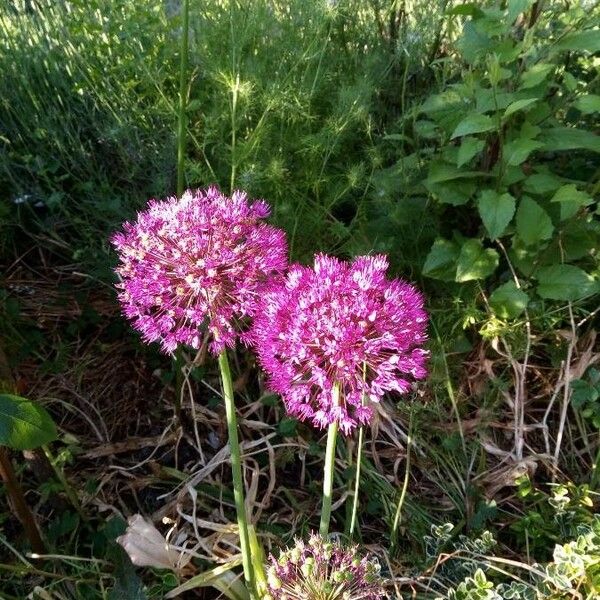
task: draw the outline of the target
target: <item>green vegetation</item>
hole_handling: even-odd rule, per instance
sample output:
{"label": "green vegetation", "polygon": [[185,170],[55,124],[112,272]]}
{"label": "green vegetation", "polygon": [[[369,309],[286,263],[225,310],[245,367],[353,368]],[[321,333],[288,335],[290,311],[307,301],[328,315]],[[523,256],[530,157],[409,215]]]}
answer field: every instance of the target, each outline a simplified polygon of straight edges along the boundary
{"label": "green vegetation", "polygon": [[[186,140],[183,176],[186,187],[241,188],[273,205],[273,222],[287,230],[293,260],[309,263],[317,250],[345,257],[377,252],[389,254],[394,273],[416,282],[426,293],[430,315],[430,376],[408,399],[387,401],[374,429],[364,431],[357,504],[353,509],[358,438],[338,445],[333,484],[338,499],[348,490],[346,505],[333,506],[331,531],[344,531],[379,557],[391,598],[518,599],[590,599],[600,595],[600,532],[597,514],[600,479],[600,349],[596,332],[600,299],[600,77],[600,7],[591,1],[324,0],[258,1],[190,1],[188,66],[184,79]],[[36,558],[0,487],[0,596],[4,598],[159,599],[188,581],[189,597],[218,598],[218,590],[238,590],[234,498],[224,449],[227,439],[218,370],[204,356],[184,353],[183,382],[169,359],[142,344],[119,315],[108,237],[151,198],[175,194],[178,176],[177,153],[183,2],[172,0],[3,0],[0,4],[0,409],[22,395],[36,402],[26,408],[55,421],[58,432],[30,445],[51,448],[6,453],[51,556]],[[266,552],[318,528],[324,445],[317,431],[286,416],[277,398],[266,390],[248,353],[241,347],[232,358],[232,372],[241,428],[250,519]],[[116,540],[133,512],[149,516],[173,544],[193,550],[194,560],[174,571],[134,568]],[[254,558],[262,551],[250,527]]]}

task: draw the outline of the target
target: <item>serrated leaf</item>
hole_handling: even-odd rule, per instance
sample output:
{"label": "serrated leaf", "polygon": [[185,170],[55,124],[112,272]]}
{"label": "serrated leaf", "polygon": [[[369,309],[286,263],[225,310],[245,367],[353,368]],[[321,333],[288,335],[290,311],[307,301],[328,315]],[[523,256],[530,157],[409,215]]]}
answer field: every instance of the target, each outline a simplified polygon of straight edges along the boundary
{"label": "serrated leaf", "polygon": [[533,151],[544,146],[544,144],[536,140],[521,138],[519,138],[506,144],[503,150],[503,155],[508,165],[517,166],[523,163]]}
{"label": "serrated leaf", "polygon": [[459,168],[468,163],[471,159],[482,151],[485,145],[484,141],[473,137],[469,137],[462,140],[461,144],[458,150],[457,159],[456,163]]}
{"label": "serrated leaf", "polygon": [[16,450],[24,450],[36,448],[49,443],[57,438],[57,432],[54,423],[45,409],[36,403],[24,398],[9,394],[0,394],[0,444]]}
{"label": "serrated leaf", "polygon": [[560,187],[562,182],[561,179],[550,173],[536,173],[531,175],[525,180],[523,188],[525,192],[544,195],[554,191]]}
{"label": "serrated leaf", "polygon": [[500,195],[496,192],[492,190],[484,190],[481,194],[479,199],[478,206],[479,212],[485,227],[491,239],[497,239],[503,234],[506,228],[514,216],[516,203],[515,199],[508,193]]}
{"label": "serrated leaf", "polygon": [[555,44],[554,49],[564,51],[586,51],[591,53],[600,52],[600,30],[596,29],[589,29],[568,34],[561,39]]}
{"label": "serrated leaf", "polygon": [[528,89],[536,86],[543,82],[547,77],[555,68],[555,64],[545,63],[537,63],[524,72],[521,78],[521,89]]}
{"label": "serrated leaf", "polygon": [[526,196],[522,198],[517,211],[516,220],[517,233],[520,239],[528,245],[532,245],[550,238],[554,230],[551,219],[544,209],[536,202]]}
{"label": "serrated leaf", "polygon": [[600,153],[600,136],[589,131],[570,127],[558,127],[547,129],[543,131],[539,138],[544,144],[544,149],[548,151],[561,151],[582,149]]}
{"label": "serrated leaf", "polygon": [[600,112],[600,96],[592,94],[587,94],[581,96],[577,98],[573,104],[574,107],[580,111],[585,114],[590,114],[596,112]]}
{"label": "serrated leaf", "polygon": [[480,177],[485,174],[477,171],[462,171],[452,164],[441,161],[434,161],[431,162],[426,182],[430,184],[437,184],[455,180],[458,179],[470,179]]}
{"label": "serrated leaf", "polygon": [[455,277],[456,267],[456,261],[459,255],[459,248],[457,244],[451,241],[441,238],[436,239],[429,252],[422,270],[423,274],[431,278],[439,279],[447,281],[453,281]]}
{"label": "serrated leaf", "polygon": [[511,103],[505,110],[504,117],[507,117],[518,111],[524,110],[532,105],[538,101],[538,98],[529,98],[527,99],[522,99]]}
{"label": "serrated leaf", "polygon": [[489,116],[475,113],[467,116],[458,124],[451,137],[451,139],[458,138],[457,137],[486,132],[494,129],[495,127],[494,121]]}
{"label": "serrated leaf", "polygon": [[537,294],[543,298],[556,300],[571,301],[578,300],[598,291],[598,285],[590,275],[578,267],[571,265],[553,265],[540,268],[537,273],[536,277],[539,282],[537,289]]}
{"label": "serrated leaf", "polygon": [[498,253],[494,250],[489,248],[484,248],[481,241],[477,239],[471,239],[464,242],[461,248],[457,263],[456,282],[463,282],[484,278],[492,273],[498,265],[499,259]]}
{"label": "serrated leaf", "polygon": [[514,281],[508,281],[494,290],[489,299],[490,305],[495,313],[502,319],[510,319],[517,318],[525,309],[529,301],[529,297],[522,289],[518,288]]}
{"label": "serrated leaf", "polygon": [[587,194],[577,189],[576,184],[567,184],[558,189],[550,201],[554,203],[557,202],[561,203],[561,220],[567,219],[575,215],[582,206],[587,206],[593,202],[592,198]]}

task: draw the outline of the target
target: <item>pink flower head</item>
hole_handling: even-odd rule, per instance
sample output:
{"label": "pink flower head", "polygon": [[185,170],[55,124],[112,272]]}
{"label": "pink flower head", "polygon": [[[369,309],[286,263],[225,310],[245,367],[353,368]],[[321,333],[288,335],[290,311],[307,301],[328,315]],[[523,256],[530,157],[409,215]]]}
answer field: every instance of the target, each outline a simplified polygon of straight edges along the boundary
{"label": "pink flower head", "polygon": [[411,389],[411,380],[425,378],[427,352],[421,347],[426,340],[427,316],[423,307],[423,297],[415,287],[399,279],[386,280],[388,264],[385,256],[360,256],[350,263],[323,255],[316,255],[313,268],[296,265],[290,267],[286,280],[271,285],[262,302],[249,337],[256,348],[260,363],[268,374],[271,387],[281,395],[289,413],[322,428],[337,420],[342,432],[349,435],[356,426],[369,422],[373,413],[370,403],[380,401],[386,391],[394,391],[403,394]]}
{"label": "pink flower head", "polygon": [[186,191],[180,199],[173,197],[163,201],[150,200],[147,209],[139,213],[135,222],[124,224],[123,231],[115,234],[111,240],[120,255],[120,263],[116,270],[122,281],[117,285],[124,313],[147,342],[159,341],[164,352],[172,353],[180,343],[199,349],[203,327],[211,337],[210,350],[216,354],[235,343],[242,319],[254,314],[260,289],[271,274],[281,271],[287,267],[287,251],[284,232],[260,221],[269,215],[269,206],[262,200],[250,202],[244,192],[234,192],[230,199],[214,187],[204,190]]}
{"label": "pink flower head", "polygon": [[385,596],[379,565],[375,560],[357,556],[358,546],[344,548],[340,543],[327,541],[318,535],[313,534],[307,543],[297,539],[294,547],[283,552],[278,559],[270,556],[271,565],[268,569],[268,580],[269,594],[267,598],[274,600],[304,600],[308,599],[347,600],[378,600]]}

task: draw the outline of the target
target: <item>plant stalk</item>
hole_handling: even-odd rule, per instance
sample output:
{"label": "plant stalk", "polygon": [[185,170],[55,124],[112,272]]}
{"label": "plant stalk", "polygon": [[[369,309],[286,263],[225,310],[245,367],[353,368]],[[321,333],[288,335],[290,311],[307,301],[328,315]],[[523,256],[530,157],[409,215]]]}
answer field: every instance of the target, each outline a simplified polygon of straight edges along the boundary
{"label": "plant stalk", "polygon": [[358,445],[357,450],[356,467],[354,491],[351,518],[349,532],[350,537],[353,537],[357,519],[358,499],[360,484],[362,461],[362,454],[364,439],[364,428],[362,425],[359,429]]}
{"label": "plant stalk", "polygon": [[231,462],[235,502],[239,532],[245,583],[252,599],[255,600],[255,581],[250,552],[250,546],[248,528],[248,522],[244,497],[244,484],[242,475],[241,456],[238,435],[238,429],[234,397],[233,384],[226,349],[219,354],[218,360],[222,381],[223,395],[225,403]]}
{"label": "plant stalk", "polygon": [[46,549],[34,518],[27,504],[21,487],[16,477],[6,447],[0,446],[0,477],[4,483],[8,495],[12,501],[12,505],[16,516],[22,524],[26,535],[31,545],[33,552],[39,554],[44,554]]}
{"label": "plant stalk", "polygon": [[184,171],[186,144],[186,124],[187,84],[189,33],[189,0],[184,0],[182,10],[182,34],[180,54],[180,79],[179,98],[178,121],[177,144],[177,187],[176,192],[179,197],[183,192],[185,183],[184,178]]}
{"label": "plant stalk", "polygon": [[[322,537],[328,536],[331,513],[334,473],[335,471],[335,465],[336,445],[338,429],[338,424],[337,420],[329,425],[328,429],[326,451],[324,469],[323,494],[321,516],[319,532]],[[340,389],[338,383],[333,387],[332,402],[335,407],[339,404],[340,396]]]}
{"label": "plant stalk", "polygon": [[[180,78],[177,135],[177,169],[176,196],[181,197],[184,191],[185,180],[186,127],[187,121],[186,112],[187,102],[189,39],[189,0],[184,0],[182,8],[182,33],[180,51]],[[178,348],[175,353],[174,367],[175,371],[175,415],[177,423],[181,426],[181,414],[182,392],[184,381],[183,373],[184,355],[182,350]]]}

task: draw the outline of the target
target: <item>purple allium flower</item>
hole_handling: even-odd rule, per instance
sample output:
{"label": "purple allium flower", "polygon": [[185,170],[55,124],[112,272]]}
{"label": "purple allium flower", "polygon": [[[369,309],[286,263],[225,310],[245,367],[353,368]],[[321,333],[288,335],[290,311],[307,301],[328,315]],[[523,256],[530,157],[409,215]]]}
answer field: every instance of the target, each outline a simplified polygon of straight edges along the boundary
{"label": "purple allium flower", "polygon": [[344,547],[336,542],[325,541],[321,536],[313,534],[307,543],[297,539],[294,547],[283,552],[278,559],[270,556],[271,565],[268,569],[268,586],[271,600],[377,600],[385,596],[384,582],[379,573],[380,568],[377,562],[366,557],[360,558],[357,554],[358,546]]}
{"label": "purple allium flower", "polygon": [[428,352],[421,348],[426,339],[427,316],[423,307],[423,297],[415,287],[399,279],[386,280],[388,264],[385,255],[358,257],[351,264],[323,255],[316,255],[313,268],[296,265],[291,266],[286,279],[272,284],[264,296],[249,338],[256,348],[260,363],[268,374],[270,386],[281,395],[289,413],[322,428],[337,420],[342,432],[349,435],[354,428],[369,421],[374,413],[369,402],[378,402],[388,390],[405,394],[411,388],[411,380],[426,377],[425,364]]}
{"label": "purple allium flower", "polygon": [[204,190],[186,191],[180,199],[173,197],[163,201],[150,200],[147,209],[139,213],[135,222],[123,224],[124,231],[114,234],[112,241],[120,256],[120,263],[116,270],[121,278],[119,298],[125,314],[147,342],[159,341],[164,352],[172,353],[180,343],[197,349],[201,344],[202,329],[206,327],[211,338],[210,349],[216,354],[235,343],[243,318],[254,314],[260,290],[270,275],[284,270],[287,265],[287,250],[284,232],[259,221],[269,215],[269,206],[262,200],[250,202],[244,192],[234,192],[230,199],[214,187]]}

